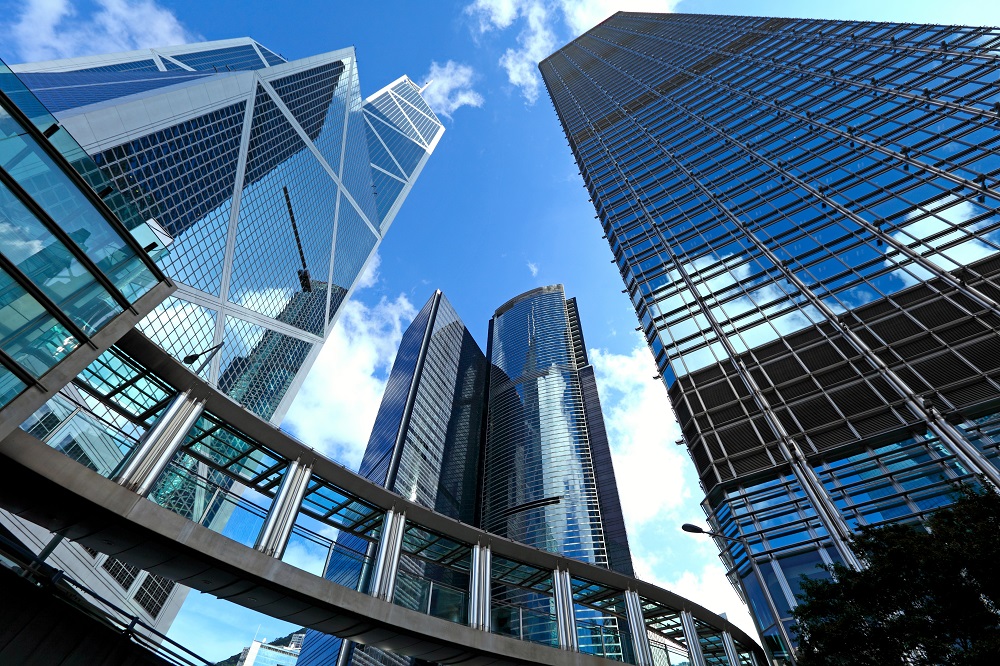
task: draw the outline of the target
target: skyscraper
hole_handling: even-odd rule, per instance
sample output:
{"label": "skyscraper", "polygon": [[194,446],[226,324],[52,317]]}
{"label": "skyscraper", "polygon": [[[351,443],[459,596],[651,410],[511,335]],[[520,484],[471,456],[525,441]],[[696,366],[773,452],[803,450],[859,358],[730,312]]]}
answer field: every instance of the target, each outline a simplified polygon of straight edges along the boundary
{"label": "skyscraper", "polygon": [[995,484],[1000,364],[1000,273],[996,181],[998,167],[997,29],[746,17],[618,13],[540,63],[541,71],[666,387],[706,495],[704,506],[713,527],[750,543],[763,580],[757,579],[742,545],[726,545],[723,559],[746,599],[771,653],[792,661],[790,615],[802,576],[824,575],[815,565],[855,559],[845,541],[857,526],[914,520],[952,499],[952,481],[980,474]]}
{"label": "skyscraper", "polygon": [[[632,575],[632,566],[593,369],[588,360],[575,299],[566,300],[562,284],[522,293],[499,308],[491,321],[487,356],[482,351],[445,296],[438,290],[423,307],[403,335],[359,473],[401,495],[451,517],[511,539]],[[414,609],[435,602],[443,613],[450,606],[449,590],[468,590],[468,573],[425,565],[417,556],[403,557],[396,583],[395,602]],[[325,666],[350,657],[355,664],[407,664],[407,658],[342,642],[336,638],[309,631],[303,649],[300,666]],[[551,614],[552,596],[520,591],[516,602],[543,615]],[[328,566],[326,577],[340,580],[346,567],[365,575],[355,560],[337,559]],[[491,590],[498,623],[512,598],[510,587]],[[337,544],[362,552],[368,544],[360,538],[342,534]],[[466,602],[460,593],[454,595],[455,621],[461,621]],[[587,611],[590,622],[614,624],[618,620]],[[536,622],[538,634],[556,631],[548,622]],[[438,585],[437,597],[428,599],[428,579]]]}
{"label": "skyscraper", "polygon": [[[193,367],[249,410],[278,424],[338,317],[341,307],[377,248],[444,130],[413,82],[404,76],[363,100],[354,50],[350,48],[290,62],[248,38],[13,66],[0,72],[10,84],[29,88],[17,100],[29,115],[49,118],[42,130],[57,146],[62,135],[75,140],[70,162],[178,288],[139,323],[138,328],[177,358],[197,356]],[[163,406],[142,391],[146,370],[109,351],[22,426],[40,438],[89,460],[109,476],[123,437],[138,436]],[[165,631],[180,603],[172,582],[65,542],[50,555],[54,563],[84,581],[105,581],[101,592]],[[204,491],[203,475],[228,489],[232,480],[188,459],[179,461],[153,495],[178,512],[208,524],[224,524],[233,508]],[[132,255],[100,249],[94,258],[114,266],[113,280],[134,269],[127,300],[137,300],[150,280],[127,261]],[[53,537],[42,529],[4,515],[1,522],[38,551]],[[33,259],[32,271],[60,265],[81,276],[57,245]],[[91,287],[87,325],[99,328],[115,308],[97,309],[101,294]],[[140,408],[146,423],[131,422],[113,403],[122,400]],[[78,342],[63,334],[70,348]],[[49,339],[63,333],[53,327]]]}
{"label": "skyscraper", "polygon": [[289,62],[251,39],[243,38],[13,66],[13,70],[89,153],[105,175],[147,219],[153,219],[165,246],[156,258],[165,273],[181,284],[179,290],[142,323],[141,330],[178,358],[219,347],[202,373],[259,416],[280,422],[350,292],[441,136],[444,128],[421,97],[419,88],[404,76],[363,101],[355,52],[350,48]]}
{"label": "skyscraper", "polygon": [[[499,307],[491,320],[489,350],[491,364],[487,428],[483,468],[482,527],[492,532],[543,549],[631,574],[632,568],[593,372],[589,365],[575,300],[567,301],[561,284],[527,291]],[[610,559],[605,530],[612,526],[621,545],[614,560]],[[586,385],[580,374],[586,368]]]}

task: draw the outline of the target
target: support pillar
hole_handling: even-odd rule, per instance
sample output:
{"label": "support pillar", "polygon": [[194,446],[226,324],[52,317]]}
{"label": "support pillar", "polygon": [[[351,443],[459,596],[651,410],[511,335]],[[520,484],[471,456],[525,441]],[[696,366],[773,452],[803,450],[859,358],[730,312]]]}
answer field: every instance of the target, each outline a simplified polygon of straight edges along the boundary
{"label": "support pillar", "polygon": [[702,652],[695,622],[691,613],[687,611],[681,611],[680,616],[683,632],[688,649],[690,660],[692,666],[707,666]]}
{"label": "support pillar", "polygon": [[575,613],[573,601],[570,571],[557,569],[553,573],[553,586],[559,643],[561,649],[577,652],[579,649]]}
{"label": "support pillar", "polygon": [[722,636],[724,650],[731,666],[740,666],[740,661],[734,640],[728,631],[723,631]]}
{"label": "support pillar", "polygon": [[265,554],[280,559],[283,555],[311,475],[311,466],[301,465],[299,460],[289,462],[277,493],[261,529],[254,547]]}
{"label": "support pillar", "polygon": [[166,468],[203,411],[204,403],[191,398],[189,390],[176,395],[168,405],[163,413],[142,437],[117,475],[116,482],[142,496],[146,495]]}
{"label": "support pillar", "polygon": [[375,562],[371,592],[372,596],[387,601],[392,602],[401,546],[405,525],[405,513],[390,509],[386,514]]}
{"label": "support pillar", "polygon": [[475,544],[472,549],[472,558],[470,570],[470,589],[468,614],[469,618],[469,626],[488,632],[491,631],[491,550],[489,545]]}
{"label": "support pillar", "polygon": [[655,666],[643,615],[641,601],[637,593],[633,590],[626,590],[624,594],[628,626],[636,658],[637,666]]}

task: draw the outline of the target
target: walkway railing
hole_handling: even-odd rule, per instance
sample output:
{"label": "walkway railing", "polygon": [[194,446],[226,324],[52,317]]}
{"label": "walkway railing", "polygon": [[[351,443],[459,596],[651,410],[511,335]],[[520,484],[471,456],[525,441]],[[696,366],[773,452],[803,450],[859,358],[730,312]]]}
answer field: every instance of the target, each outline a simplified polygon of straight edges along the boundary
{"label": "walkway railing", "polygon": [[[670,592],[611,571],[527,547],[465,525],[407,501],[357,476],[253,416],[208,386],[135,331],[96,361],[90,376],[101,379],[79,385],[90,401],[105,405],[105,423],[87,416],[88,437],[73,437],[70,447],[65,432],[81,419],[78,412],[60,411],[64,418],[48,418],[45,430],[33,429],[49,445],[155,503],[262,554],[325,577],[335,583],[397,605],[476,630],[640,666],[678,665],[764,666],[763,654],[748,636],[722,618]],[[111,369],[132,368],[119,383],[107,381]],[[121,434],[129,430],[142,433],[130,438]],[[98,452],[103,463],[92,463]]]}

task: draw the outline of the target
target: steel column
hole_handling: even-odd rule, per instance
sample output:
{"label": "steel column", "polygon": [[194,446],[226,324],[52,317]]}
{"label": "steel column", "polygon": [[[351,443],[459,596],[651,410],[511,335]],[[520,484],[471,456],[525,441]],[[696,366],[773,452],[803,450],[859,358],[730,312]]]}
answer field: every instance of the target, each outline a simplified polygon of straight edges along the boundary
{"label": "steel column", "polygon": [[636,658],[637,666],[654,666],[653,658],[642,610],[641,600],[635,590],[626,590],[624,594],[628,626]]}
{"label": "steel column", "polygon": [[731,666],[740,666],[739,656],[734,642],[731,635],[728,631],[723,631],[722,634],[723,646],[726,654]]}
{"label": "steel column", "polygon": [[692,666],[707,666],[702,652],[700,643],[694,618],[689,611],[681,611],[680,616],[683,632],[687,646]]}
{"label": "steel column", "polygon": [[553,573],[553,586],[559,643],[562,650],[579,651],[578,639],[576,629],[575,611],[573,601],[570,571],[557,569]]}
{"label": "steel column", "polygon": [[469,619],[469,626],[489,632],[491,628],[491,550],[488,544],[484,546],[478,543],[472,547],[472,559],[470,572]]}
{"label": "steel column", "polygon": [[396,575],[398,567],[401,545],[405,524],[405,513],[391,509],[385,513],[385,520],[377,552],[371,594],[377,598],[391,602],[393,597]]}
{"label": "steel column", "polygon": [[204,409],[204,403],[191,399],[190,393],[186,391],[175,396],[157,421],[143,436],[116,477],[116,481],[121,485],[143,496],[149,492],[179,448]]}
{"label": "steel column", "polygon": [[282,557],[287,544],[306,489],[311,476],[311,466],[301,465],[299,460],[289,462],[278,491],[259,534],[254,547],[261,552],[279,559]]}

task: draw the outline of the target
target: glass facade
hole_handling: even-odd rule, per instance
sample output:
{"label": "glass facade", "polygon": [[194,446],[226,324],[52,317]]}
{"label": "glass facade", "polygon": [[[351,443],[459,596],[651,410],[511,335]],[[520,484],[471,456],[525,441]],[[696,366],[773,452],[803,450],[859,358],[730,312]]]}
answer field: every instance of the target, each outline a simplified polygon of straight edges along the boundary
{"label": "glass facade", "polygon": [[[482,422],[488,365],[487,359],[446,297],[439,290],[430,298],[404,332],[359,471],[362,476],[435,511],[470,524],[476,524],[476,504]],[[450,603],[453,621],[464,621],[469,576],[404,555],[397,585],[397,604],[422,610],[430,603],[438,605],[439,617]],[[333,664],[341,650],[349,650],[353,664],[410,664],[410,659],[311,631],[305,637],[301,666]],[[425,533],[413,533],[404,544],[404,551],[420,552]],[[356,537],[344,535],[337,542],[363,551],[368,545]],[[327,570],[327,578],[335,579],[343,574],[337,562]]]}
{"label": "glass facade", "polygon": [[0,409],[82,345],[92,345],[91,338],[161,281],[162,274],[102,199],[121,195],[113,191],[91,192],[91,184],[80,176],[94,165],[1,61],[0,66],[0,295]]}
{"label": "glass facade", "polygon": [[444,130],[410,79],[402,77],[366,100],[361,97],[356,56],[348,49],[290,62],[246,38],[15,66],[14,70],[93,158],[101,172],[139,213],[129,221],[152,220],[163,233],[165,246],[155,258],[165,273],[182,285],[176,296],[141,323],[142,331],[178,358],[222,345],[202,374],[260,416],[279,422],[347,297]]}
{"label": "glass facade", "polygon": [[492,321],[490,345],[490,398],[483,481],[482,525],[485,530],[540,548],[592,563],[608,565],[583,403],[565,297],[561,284],[524,293],[498,309]]}
{"label": "glass facade", "polygon": [[754,556],[720,542],[734,582],[739,580],[772,654],[791,661],[789,615],[802,576],[820,575],[817,564],[853,558],[845,541],[856,526],[915,519],[950,500],[950,481],[974,474],[996,475],[995,460],[989,404],[1000,395],[1000,307],[997,171],[1000,167],[995,47],[1000,41],[998,29],[747,17],[619,13],[544,60],[540,68],[669,394],[707,498],[704,505],[713,527],[746,540]]}
{"label": "glass facade", "polygon": [[[489,353],[485,356],[445,296],[436,291],[404,332],[359,473],[413,501],[456,519],[512,539],[632,575],[632,564],[593,369],[589,364],[575,299],[566,300],[561,284],[520,295],[500,308],[490,325]],[[470,548],[413,527],[405,535],[394,603],[458,622],[467,622]],[[558,644],[550,571],[530,571],[515,563],[497,563],[496,579],[490,590],[494,632],[547,644]],[[580,650],[620,659],[632,649],[622,644],[618,628],[623,619],[601,604],[577,606]],[[407,659],[309,631],[300,662],[306,666],[333,665],[343,650],[355,664],[409,664]],[[442,552],[448,548],[447,567],[426,559],[426,549]],[[366,542],[344,534],[337,543],[364,551]],[[325,572],[331,580],[344,574],[338,562]],[[535,583],[516,582],[522,574]]]}

